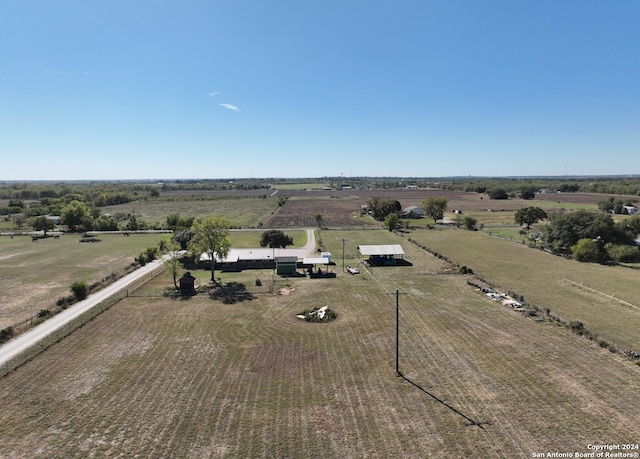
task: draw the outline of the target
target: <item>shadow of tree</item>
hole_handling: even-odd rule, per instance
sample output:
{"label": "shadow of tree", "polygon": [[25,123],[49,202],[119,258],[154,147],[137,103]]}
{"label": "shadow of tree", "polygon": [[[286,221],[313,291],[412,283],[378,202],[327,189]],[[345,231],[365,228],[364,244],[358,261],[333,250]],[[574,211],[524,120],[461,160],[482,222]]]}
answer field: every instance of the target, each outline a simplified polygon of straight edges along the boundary
{"label": "shadow of tree", "polygon": [[209,292],[209,296],[211,299],[220,300],[225,304],[232,304],[240,302],[252,300],[256,298],[253,294],[247,291],[245,284],[236,282],[230,282],[218,285],[213,290]]}

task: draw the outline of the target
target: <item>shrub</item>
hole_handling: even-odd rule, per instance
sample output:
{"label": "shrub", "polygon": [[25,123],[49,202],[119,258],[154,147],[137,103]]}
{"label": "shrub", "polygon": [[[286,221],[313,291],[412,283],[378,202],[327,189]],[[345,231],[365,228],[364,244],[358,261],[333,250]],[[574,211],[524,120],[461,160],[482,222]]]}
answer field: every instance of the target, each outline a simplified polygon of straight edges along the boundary
{"label": "shrub", "polygon": [[152,261],[156,259],[158,254],[158,248],[154,247],[150,247],[145,250],[144,255],[146,261],[148,262]]}
{"label": "shrub", "polygon": [[14,327],[10,326],[0,330],[0,343],[3,343],[9,340],[13,336],[14,332]]}
{"label": "shrub", "polygon": [[70,287],[71,290],[74,295],[78,300],[82,300],[86,298],[89,290],[87,285],[85,282],[79,281],[75,281],[77,282],[72,283]]}
{"label": "shrub", "polygon": [[607,249],[612,259],[618,262],[628,263],[632,263],[640,261],[640,247],[633,245],[612,244],[607,246]]}

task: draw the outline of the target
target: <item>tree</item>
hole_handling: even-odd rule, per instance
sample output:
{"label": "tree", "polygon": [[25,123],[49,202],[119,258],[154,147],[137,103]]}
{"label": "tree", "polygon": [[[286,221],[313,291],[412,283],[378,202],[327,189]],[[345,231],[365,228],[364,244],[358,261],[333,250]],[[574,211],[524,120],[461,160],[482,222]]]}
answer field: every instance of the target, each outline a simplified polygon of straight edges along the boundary
{"label": "tree", "polygon": [[398,228],[400,221],[397,213],[394,212],[387,215],[384,220],[384,225],[390,232],[393,231]]}
{"label": "tree", "polygon": [[33,218],[32,222],[32,226],[35,231],[43,231],[44,236],[46,237],[46,233],[54,228],[54,222],[50,219],[45,216],[41,216]]}
{"label": "tree", "polygon": [[571,247],[572,254],[577,261],[586,262],[603,263],[607,261],[609,257],[607,252],[604,247],[604,243],[598,239],[582,238],[575,245]]}
{"label": "tree", "polygon": [[270,230],[262,233],[260,244],[261,247],[280,248],[284,248],[288,245],[294,244],[292,238],[280,230]]}
{"label": "tree", "polygon": [[77,300],[82,300],[86,298],[89,290],[88,285],[84,282],[80,281],[76,281],[71,284],[70,289],[74,295]]}
{"label": "tree", "polygon": [[379,221],[383,221],[390,213],[395,212],[399,212],[402,208],[400,202],[396,200],[383,200],[377,197],[374,197],[368,201],[368,207],[374,219]]}
{"label": "tree", "polygon": [[178,251],[179,247],[177,243],[173,242],[171,246],[170,250],[166,258],[164,258],[163,263],[167,270],[171,273],[175,289],[178,289],[177,279],[181,266],[180,258],[181,256]]}
{"label": "tree", "polygon": [[533,187],[527,187],[529,188],[524,188],[520,190],[520,197],[525,200],[528,200],[535,199],[536,191],[537,190]]}
{"label": "tree", "polygon": [[64,207],[61,213],[61,221],[68,227],[70,231],[75,231],[87,224],[89,218],[91,220],[91,214],[88,206],[84,202],[73,200]]}
{"label": "tree", "polygon": [[190,228],[181,231],[176,234],[172,239],[179,244],[181,250],[187,250],[190,241],[195,233]]}
{"label": "tree", "polygon": [[504,200],[508,199],[508,195],[506,191],[504,189],[500,188],[496,188],[489,191],[489,198],[491,199],[500,200]]}
{"label": "tree", "polygon": [[580,239],[599,239],[607,243],[629,243],[629,233],[623,230],[623,227],[615,225],[611,215],[587,211],[585,210],[581,210],[571,213],[552,216],[549,224],[544,227],[544,237],[546,244],[557,251],[561,249],[568,249],[577,244]]}
{"label": "tree", "polygon": [[547,218],[547,213],[542,209],[538,207],[528,207],[519,209],[515,212],[514,219],[519,225],[526,224],[526,228],[529,229],[531,224],[537,223],[539,221]]}
{"label": "tree", "polygon": [[316,213],[315,216],[316,221],[319,228],[321,228],[322,227],[323,217],[322,213]]}
{"label": "tree", "polygon": [[197,258],[198,254],[206,253],[210,261],[211,271],[211,281],[216,284],[215,275],[215,265],[216,261],[222,261],[228,254],[230,247],[230,222],[227,218],[217,215],[212,215],[196,220],[192,226],[193,236],[189,243],[189,248]]}
{"label": "tree", "polygon": [[100,231],[118,231],[118,222],[116,218],[112,216],[108,216],[103,214],[98,217],[95,221],[95,228]]}
{"label": "tree", "polygon": [[434,219],[434,223],[437,223],[437,220],[442,219],[447,208],[448,202],[446,198],[426,198],[422,203],[421,207],[427,215]]}
{"label": "tree", "polygon": [[476,229],[477,219],[473,217],[467,216],[465,216],[463,220],[464,227],[468,230],[473,231],[477,230]]}

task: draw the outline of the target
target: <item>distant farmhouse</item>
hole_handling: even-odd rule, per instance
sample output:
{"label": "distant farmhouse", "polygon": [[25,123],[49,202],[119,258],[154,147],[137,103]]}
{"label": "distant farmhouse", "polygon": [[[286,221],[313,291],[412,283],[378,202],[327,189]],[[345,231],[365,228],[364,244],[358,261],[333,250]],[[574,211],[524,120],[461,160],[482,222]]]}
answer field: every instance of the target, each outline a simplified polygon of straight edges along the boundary
{"label": "distant farmhouse", "polygon": [[418,206],[412,205],[402,209],[401,214],[400,216],[404,218],[416,218],[414,219],[423,218],[424,216],[424,212],[422,208]]}

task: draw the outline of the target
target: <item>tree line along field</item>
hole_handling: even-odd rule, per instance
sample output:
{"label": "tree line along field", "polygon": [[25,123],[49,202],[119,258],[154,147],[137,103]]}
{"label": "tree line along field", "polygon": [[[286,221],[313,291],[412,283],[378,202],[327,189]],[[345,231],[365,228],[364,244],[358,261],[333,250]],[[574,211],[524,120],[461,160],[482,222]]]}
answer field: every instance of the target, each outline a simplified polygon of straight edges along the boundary
{"label": "tree line along field", "polygon": [[[637,414],[640,404],[640,367],[565,329],[547,323],[539,324],[492,301],[472,289],[453,266],[388,231],[320,231],[323,246],[335,255],[337,279],[291,278],[277,282],[289,284],[288,294],[255,294],[249,299],[231,304],[200,294],[188,300],[140,297],[127,298],[6,377],[0,386],[0,439],[3,445],[0,457],[301,457],[474,457],[499,458],[530,457],[537,451],[587,451],[589,443],[635,443],[640,435]],[[354,276],[341,272],[343,246],[346,264],[358,265],[357,246],[364,243],[402,244],[411,267],[375,268]],[[328,324],[309,324],[294,317],[304,308],[327,305],[336,310],[338,319]],[[400,378],[395,373],[395,291],[400,290]],[[154,279],[147,288],[160,290],[172,284],[169,274]]]}

